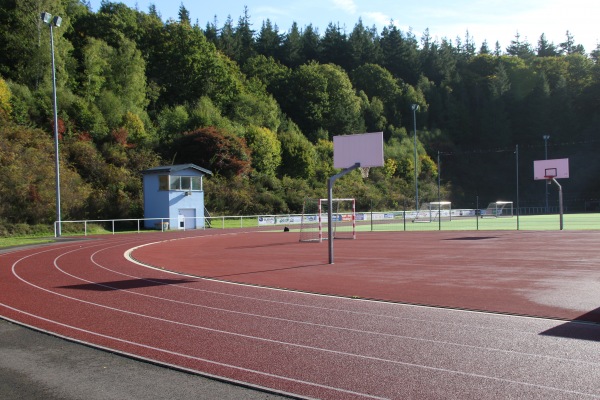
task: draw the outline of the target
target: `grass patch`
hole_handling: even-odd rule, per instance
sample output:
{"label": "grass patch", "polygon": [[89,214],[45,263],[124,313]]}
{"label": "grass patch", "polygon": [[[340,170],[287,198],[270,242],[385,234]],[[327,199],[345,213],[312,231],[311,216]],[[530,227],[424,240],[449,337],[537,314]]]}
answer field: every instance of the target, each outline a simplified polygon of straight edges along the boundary
{"label": "grass patch", "polygon": [[20,246],[49,243],[54,242],[53,238],[34,237],[26,238],[28,237],[20,238],[16,238],[10,237],[8,238],[0,238],[0,248],[6,248]]}

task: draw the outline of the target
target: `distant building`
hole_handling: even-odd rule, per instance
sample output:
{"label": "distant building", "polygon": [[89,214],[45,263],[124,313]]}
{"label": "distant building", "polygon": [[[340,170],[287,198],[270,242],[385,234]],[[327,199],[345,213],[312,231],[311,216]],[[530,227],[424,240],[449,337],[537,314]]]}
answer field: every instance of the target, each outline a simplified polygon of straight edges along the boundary
{"label": "distant building", "polygon": [[144,228],[171,229],[189,229],[204,228],[205,223],[204,216],[205,205],[204,201],[203,180],[204,175],[212,175],[212,172],[193,164],[180,164],[182,165],[159,166],[143,171],[144,213]]}

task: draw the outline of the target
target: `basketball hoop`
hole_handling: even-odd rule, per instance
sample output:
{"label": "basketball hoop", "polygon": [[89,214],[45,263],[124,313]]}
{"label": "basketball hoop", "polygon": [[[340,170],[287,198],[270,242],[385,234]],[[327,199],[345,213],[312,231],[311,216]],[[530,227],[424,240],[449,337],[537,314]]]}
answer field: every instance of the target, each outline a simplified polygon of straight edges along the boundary
{"label": "basketball hoop", "polygon": [[547,184],[549,185],[551,184],[553,179],[556,178],[557,174],[557,169],[555,168],[547,168],[545,171],[545,179],[547,180]]}
{"label": "basketball hoop", "polygon": [[359,167],[361,172],[362,178],[364,179],[368,178],[370,169],[370,167]]}

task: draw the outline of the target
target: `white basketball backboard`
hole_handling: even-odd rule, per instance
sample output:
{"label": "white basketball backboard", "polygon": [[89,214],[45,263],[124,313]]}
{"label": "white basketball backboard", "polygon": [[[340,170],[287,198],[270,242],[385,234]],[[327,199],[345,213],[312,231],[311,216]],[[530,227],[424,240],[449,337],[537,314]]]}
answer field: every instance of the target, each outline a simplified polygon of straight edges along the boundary
{"label": "white basketball backboard", "polygon": [[565,178],[569,178],[569,161],[567,157],[562,159],[540,160],[534,161],[534,180],[542,180],[554,178],[558,179]]}
{"label": "white basketball backboard", "polygon": [[384,165],[383,146],[383,132],[375,132],[362,134],[333,136],[334,152],[334,168],[347,168],[351,167],[357,163],[362,167],[380,167]]}

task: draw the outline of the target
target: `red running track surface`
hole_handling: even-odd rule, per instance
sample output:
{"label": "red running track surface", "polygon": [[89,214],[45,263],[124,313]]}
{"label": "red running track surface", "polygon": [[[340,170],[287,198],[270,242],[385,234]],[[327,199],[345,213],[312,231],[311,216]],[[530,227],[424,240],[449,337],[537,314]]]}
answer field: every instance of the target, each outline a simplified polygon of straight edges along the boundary
{"label": "red running track surface", "polygon": [[[597,250],[599,232],[502,232],[361,234],[357,241],[335,241],[335,265],[327,265],[327,244],[298,243],[295,233],[236,232],[220,231],[210,235],[205,232],[181,232],[117,236],[17,251],[0,255],[0,316],[97,346],[208,375],[307,398],[338,399],[368,398],[419,399],[453,398],[494,399],[501,397],[558,399],[573,398],[600,398],[600,325],[586,321],[598,321],[600,277]],[[159,267],[153,269],[127,259],[125,253],[144,263]],[[498,314],[507,313],[550,317],[554,319]],[[176,275],[162,269],[183,271],[189,275]],[[331,294],[339,297],[316,295],[299,291]],[[393,302],[367,301],[361,298],[383,299]],[[262,285],[296,290],[272,290]],[[222,280],[247,283],[252,285],[231,284]]]}

